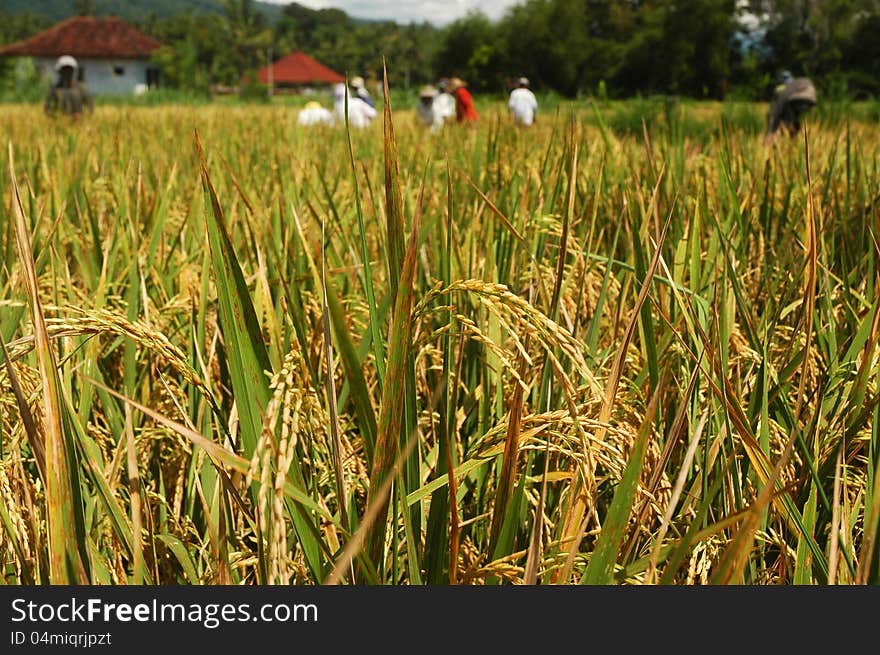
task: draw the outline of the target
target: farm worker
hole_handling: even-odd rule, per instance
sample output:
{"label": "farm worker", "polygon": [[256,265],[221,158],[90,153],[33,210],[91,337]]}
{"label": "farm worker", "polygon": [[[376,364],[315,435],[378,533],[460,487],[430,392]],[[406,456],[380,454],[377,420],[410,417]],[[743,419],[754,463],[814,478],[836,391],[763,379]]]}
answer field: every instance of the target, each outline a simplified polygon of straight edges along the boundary
{"label": "farm worker", "polygon": [[438,92],[433,101],[434,112],[445,122],[456,117],[456,102],[452,95],[448,92],[449,80],[443,77],[438,83]]}
{"label": "farm worker", "polygon": [[517,82],[517,87],[511,92],[508,105],[511,114],[516,125],[527,127],[533,124],[538,107],[537,99],[534,94],[529,88],[529,80],[524,77],[520,77]]}
{"label": "farm worker", "polygon": [[377,114],[376,109],[372,107],[359,97],[351,94],[344,83],[336,84],[334,91],[334,109],[336,117],[340,122],[344,123],[346,117],[345,108],[346,96],[348,99],[348,118],[350,126],[358,129],[367,127]]}
{"label": "farm worker", "polygon": [[371,107],[375,108],[375,102],[370,95],[366,87],[363,77],[357,76],[351,79],[350,85],[355,94]]}
{"label": "farm worker", "polygon": [[462,123],[469,123],[476,122],[479,118],[473,103],[473,98],[466,88],[467,84],[465,81],[459,78],[452,78],[449,82],[449,89],[456,102],[456,112],[457,122]]}
{"label": "farm worker", "polygon": [[58,79],[49,92],[44,105],[45,112],[51,115],[60,111],[76,120],[80,117],[85,109],[92,111],[94,107],[93,101],[84,83],[80,83],[77,78],[78,62],[72,56],[64,55],[58,58],[54,67],[58,75]]}
{"label": "farm worker", "polygon": [[809,79],[804,77],[794,78],[790,72],[784,71],[780,78],[780,83],[776,88],[773,101],[768,114],[768,125],[765,137],[765,142],[770,143],[781,128],[786,129],[793,138],[800,130],[803,115],[818,102],[815,87]]}
{"label": "farm worker", "polygon": [[321,106],[321,104],[315,101],[310,101],[305,106],[298,114],[298,124],[302,126],[323,125],[332,125],[334,121],[333,113],[327,109]]}
{"label": "farm worker", "polygon": [[434,103],[438,91],[432,86],[428,85],[421,88],[419,95],[419,102],[417,106],[417,113],[424,125],[430,129],[431,133],[437,133],[442,129],[444,122],[444,118],[437,113]]}

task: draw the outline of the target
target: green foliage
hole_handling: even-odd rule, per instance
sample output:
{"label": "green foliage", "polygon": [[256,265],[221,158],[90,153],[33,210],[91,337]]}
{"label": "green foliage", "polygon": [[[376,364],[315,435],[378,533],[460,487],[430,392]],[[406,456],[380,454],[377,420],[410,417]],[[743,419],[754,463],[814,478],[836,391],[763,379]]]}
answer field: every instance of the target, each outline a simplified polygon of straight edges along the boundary
{"label": "green foliage", "polygon": [[[238,86],[247,74],[294,50],[303,50],[331,68],[351,77],[361,75],[376,89],[384,59],[388,63],[390,87],[409,89],[445,76],[463,77],[474,92],[507,93],[516,77],[527,75],[537,90],[552,90],[566,97],[597,94],[614,98],[671,93],[694,98],[768,99],[782,69],[813,78],[823,97],[866,99],[880,95],[880,4],[874,0],[831,0],[817,4],[794,0],[694,0],[684,3],[673,0],[529,0],[513,6],[496,22],[476,10],[442,28],[426,23],[398,24],[392,21],[363,21],[334,8],[314,10],[294,2],[282,6],[246,0],[47,0],[39,4],[39,18],[32,14],[33,2],[8,0],[0,14],[0,43],[23,38],[72,13],[117,14],[127,18],[166,45],[154,58],[164,71],[164,85],[207,92],[211,85]],[[8,66],[0,64],[0,78],[9,76]]]}
{"label": "green foliage", "polygon": [[165,84],[174,88],[186,88],[207,92],[212,83],[233,86],[239,84],[245,74],[264,64],[264,53],[271,41],[271,35],[260,18],[245,3],[238,2],[227,5],[228,16],[187,14],[166,19],[151,20],[140,27],[166,45],[154,53],[153,61],[161,68]]}
{"label": "green foliage", "polygon": [[435,81],[434,54],[439,40],[440,30],[426,23],[401,25],[388,21],[366,23],[355,19],[337,9],[312,10],[294,3],[285,6],[275,31],[275,52],[280,54],[295,50],[303,50],[331,68],[351,77],[360,75],[375,85],[381,77],[383,56],[388,63],[391,86],[411,86]]}
{"label": "green foliage", "polygon": [[474,12],[462,19],[455,21],[446,29],[436,57],[436,65],[441,76],[456,76],[465,79],[473,89],[482,90],[489,88],[496,88],[499,81],[492,73],[498,69],[497,63],[501,50],[501,43],[498,39],[497,30],[484,14]]}
{"label": "green foliage", "polygon": [[249,101],[268,102],[269,101],[268,90],[268,86],[258,83],[249,83],[241,86],[240,97],[242,100]]}
{"label": "green foliage", "polygon": [[876,36],[880,27],[880,6],[873,0],[829,0],[819,3],[807,3],[796,0],[758,0],[749,4],[768,18],[764,21],[766,53],[761,62],[762,69],[776,76],[782,69],[788,69],[796,75],[808,75],[819,81],[823,91],[833,92],[844,89],[846,94],[857,97],[876,96],[880,90],[880,44]]}
{"label": "green foliage", "polygon": [[480,14],[471,14],[449,26],[445,31],[438,61],[469,79],[476,88],[489,88],[492,83],[504,85],[525,74],[539,87],[551,88],[572,97],[585,89],[596,89],[600,81],[604,81],[607,90],[616,95],[650,92],[675,92],[695,96],[719,96],[730,67],[733,5],[732,0],[700,0],[683,5],[668,1],[644,3],[614,2],[571,2],[567,0],[533,0],[514,7],[495,25]]}
{"label": "green foliage", "polygon": [[73,9],[75,14],[81,16],[90,16],[95,14],[95,4],[93,0],[73,0]]}
{"label": "green foliage", "polygon": [[722,120],[727,128],[733,130],[740,130],[744,133],[754,135],[761,134],[766,128],[766,117],[756,110],[753,104],[741,102],[731,101],[724,104],[722,112]]}
{"label": "green foliage", "polygon": [[30,58],[14,58],[4,60],[0,59],[0,100],[7,102],[40,102],[46,97],[47,88],[37,69]]}
{"label": "green foliage", "polygon": [[651,130],[663,120],[663,114],[664,102],[662,98],[656,96],[648,98],[637,97],[626,103],[621,105],[605,119],[606,124],[614,131],[620,134],[630,135],[638,137],[643,133],[643,127]]}
{"label": "green foliage", "polygon": [[12,43],[27,38],[35,33],[47,28],[52,24],[52,21],[43,14],[36,14],[28,12],[18,13],[11,12],[7,10],[0,10],[0,43],[5,44]]}
{"label": "green foliage", "polygon": [[[51,23],[65,19],[75,14],[103,16],[115,15],[130,20],[142,19],[152,15],[165,18],[185,13],[208,14],[223,14],[223,0],[39,0],[38,4],[30,0],[4,0],[2,4],[5,12],[11,15],[18,15],[26,13],[37,13]],[[263,2],[255,2],[253,7],[269,21],[275,21],[282,14],[280,5]]]}

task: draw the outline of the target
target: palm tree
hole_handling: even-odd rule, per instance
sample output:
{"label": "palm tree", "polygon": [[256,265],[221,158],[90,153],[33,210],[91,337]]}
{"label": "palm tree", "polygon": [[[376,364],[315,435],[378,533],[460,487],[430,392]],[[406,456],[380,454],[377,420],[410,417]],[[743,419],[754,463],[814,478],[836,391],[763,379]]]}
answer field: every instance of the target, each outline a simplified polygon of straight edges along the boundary
{"label": "palm tree", "polygon": [[235,58],[240,80],[246,72],[252,71],[260,65],[264,53],[272,44],[272,30],[265,26],[263,16],[254,9],[254,4],[252,0],[223,0],[223,5],[227,18],[228,35],[230,48],[235,52]]}

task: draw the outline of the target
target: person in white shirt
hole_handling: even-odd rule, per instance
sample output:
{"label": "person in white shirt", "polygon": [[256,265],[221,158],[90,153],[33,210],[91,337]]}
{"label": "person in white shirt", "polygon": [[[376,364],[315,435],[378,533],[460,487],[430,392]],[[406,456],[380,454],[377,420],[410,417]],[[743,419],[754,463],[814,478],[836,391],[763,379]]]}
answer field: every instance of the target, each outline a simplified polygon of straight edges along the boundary
{"label": "person in white shirt", "polygon": [[526,127],[531,126],[534,122],[538,107],[537,99],[534,94],[529,88],[529,79],[522,77],[518,81],[518,87],[511,92],[508,106],[515,124]]}
{"label": "person in white shirt", "polygon": [[323,107],[317,101],[310,101],[305,106],[298,114],[298,124],[302,126],[325,125],[332,125],[334,121],[333,113],[329,110]]}
{"label": "person in white shirt", "polygon": [[426,127],[430,128],[431,133],[435,134],[442,129],[444,122],[444,118],[438,114],[435,108],[434,103],[438,91],[432,86],[428,85],[423,87],[420,91],[419,96],[419,102],[417,106],[417,112],[418,116]]}
{"label": "person in white shirt", "polygon": [[348,119],[351,127],[357,129],[366,128],[377,115],[377,111],[362,99],[349,93],[345,83],[339,83],[334,90],[334,111],[337,119],[344,125],[346,116],[345,111],[345,100],[348,95]]}
{"label": "person in white shirt", "polygon": [[437,116],[444,122],[455,119],[456,114],[455,101],[451,94],[447,92],[448,84],[448,80],[444,78],[438,83],[439,91],[434,98],[432,105]]}
{"label": "person in white shirt", "polygon": [[366,87],[363,77],[357,76],[351,79],[350,84],[356,95],[359,97],[371,107],[375,109],[375,102],[370,95]]}

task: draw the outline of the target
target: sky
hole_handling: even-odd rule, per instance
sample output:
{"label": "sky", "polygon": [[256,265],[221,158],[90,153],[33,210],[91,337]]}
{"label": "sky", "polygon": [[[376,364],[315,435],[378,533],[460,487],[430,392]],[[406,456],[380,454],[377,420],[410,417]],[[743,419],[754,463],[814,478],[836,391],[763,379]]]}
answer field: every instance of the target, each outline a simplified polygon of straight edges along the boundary
{"label": "sky", "polygon": [[[492,19],[499,19],[506,9],[523,0],[296,0],[299,4],[315,9],[333,7],[341,9],[352,16],[360,18],[383,19],[392,19],[402,23],[428,21],[438,25],[442,25],[462,17],[470,10],[480,10]],[[287,4],[290,0],[263,0],[277,4]]]}

